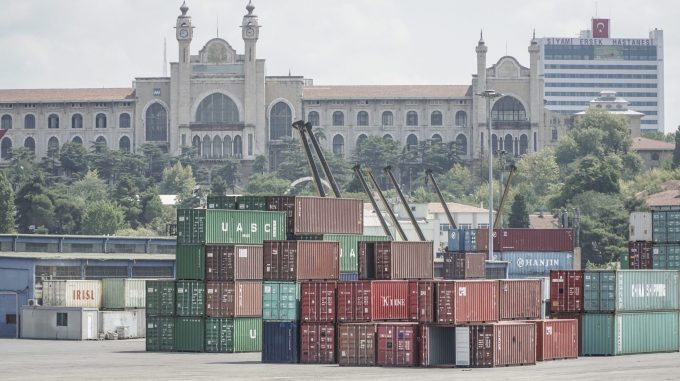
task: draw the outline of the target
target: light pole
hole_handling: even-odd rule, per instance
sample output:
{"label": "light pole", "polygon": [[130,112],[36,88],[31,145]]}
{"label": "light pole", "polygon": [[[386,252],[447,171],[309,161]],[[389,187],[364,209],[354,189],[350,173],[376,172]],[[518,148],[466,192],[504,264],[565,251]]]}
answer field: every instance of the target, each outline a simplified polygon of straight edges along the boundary
{"label": "light pole", "polygon": [[491,122],[491,100],[503,95],[493,90],[485,90],[485,91],[476,95],[486,98],[486,106],[487,118],[486,122],[488,130],[488,163],[489,167],[488,180],[489,184],[488,195],[489,200],[488,203],[489,212],[488,223],[488,260],[493,259],[493,177],[492,179],[493,171],[492,131]]}

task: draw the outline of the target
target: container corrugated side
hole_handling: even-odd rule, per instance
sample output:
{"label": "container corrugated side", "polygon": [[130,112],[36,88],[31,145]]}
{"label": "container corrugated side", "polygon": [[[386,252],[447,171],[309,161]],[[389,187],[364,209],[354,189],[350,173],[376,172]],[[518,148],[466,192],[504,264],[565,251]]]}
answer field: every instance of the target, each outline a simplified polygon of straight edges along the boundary
{"label": "container corrugated side", "polygon": [[301,280],[337,280],[339,276],[339,243],[330,241],[265,241],[263,247],[263,279],[268,280],[288,281]]}
{"label": "container corrugated side", "polygon": [[141,308],[145,308],[146,290],[146,280],[142,279],[110,278],[106,278],[102,280],[103,297],[102,300],[102,308],[107,309]]}
{"label": "container corrugated side", "polygon": [[336,363],[335,348],[335,325],[332,323],[300,323],[300,363],[315,364],[332,364]]}
{"label": "container corrugated side", "polygon": [[175,321],[174,317],[168,316],[146,316],[146,351],[155,351],[170,352],[174,350],[175,346],[175,335],[174,331]]}
{"label": "container corrugated side", "polygon": [[306,323],[314,323],[335,322],[336,318],[336,294],[337,286],[336,282],[302,282],[300,286],[300,300],[301,312],[300,321]]}
{"label": "container corrugated side", "polygon": [[204,352],[205,328],[205,319],[202,317],[175,317],[175,351],[182,352]]}
{"label": "container corrugated side", "polygon": [[371,296],[371,282],[365,281],[358,281],[354,282],[339,282],[337,285],[337,318],[338,322],[367,322],[371,320],[371,307],[372,303]]}
{"label": "container corrugated side", "polygon": [[298,323],[293,322],[271,321],[264,321],[263,327],[262,363],[298,363],[299,343]]}
{"label": "container corrugated side", "polygon": [[665,310],[676,310],[680,308],[680,295],[678,291],[679,284],[678,271],[672,270],[624,270],[616,272],[616,311],[642,311]]}
{"label": "container corrugated side", "polygon": [[629,241],[653,241],[652,232],[652,212],[631,212],[629,218]]}
{"label": "container corrugated side", "polygon": [[218,353],[230,353],[234,351],[234,325],[233,318],[220,318],[210,317],[205,319],[205,352]]}
{"label": "container corrugated side", "polygon": [[432,279],[434,276],[434,254],[432,241],[427,241],[423,242],[391,242],[391,277],[388,279]]}
{"label": "container corrugated side", "polygon": [[175,281],[169,280],[150,280],[146,282],[146,312],[147,316],[173,316],[175,312]]}
{"label": "container corrugated side", "polygon": [[[565,252],[574,250],[574,229],[537,229],[511,228],[509,229],[494,229],[494,236],[493,240],[494,250],[499,252],[508,251],[527,251],[531,252],[538,251]],[[477,229],[476,234],[477,251],[484,252],[488,251],[488,229]]]}
{"label": "container corrugated side", "polygon": [[177,209],[177,244],[202,244],[206,243],[206,217],[207,211],[204,209]]}
{"label": "container corrugated side", "polygon": [[629,269],[650,269],[654,268],[653,257],[653,242],[629,242],[628,247],[629,259],[628,263]]}
{"label": "container corrugated side", "polygon": [[425,323],[431,323],[435,321],[436,311],[435,304],[436,286],[436,282],[431,280],[420,280],[416,281],[409,281],[409,310],[410,320]]}
{"label": "container corrugated side", "polygon": [[340,272],[358,272],[358,243],[361,241],[389,241],[389,237],[387,236],[366,235],[352,234],[326,234],[321,237],[325,241],[338,241],[340,245]]}
{"label": "container corrugated side", "polygon": [[262,316],[262,283],[255,281],[238,281],[236,282],[206,282],[205,310],[207,316],[216,317],[231,317]]}
{"label": "container corrugated side", "polygon": [[535,326],[529,323],[511,322],[504,322],[487,325],[474,325],[470,327],[470,363],[472,367],[489,367],[502,366],[535,364],[536,360],[535,331]]}
{"label": "container corrugated side", "polygon": [[380,366],[399,367],[410,367],[419,365],[417,352],[418,348],[418,323],[384,323],[377,326],[377,355],[376,364]]}
{"label": "container corrugated side", "polygon": [[101,308],[102,304],[102,282],[99,280],[44,280],[42,289],[43,297],[43,305],[51,306],[70,307]]}
{"label": "container corrugated side", "polygon": [[572,270],[568,271],[550,271],[550,295],[551,305],[550,309],[552,313],[575,312],[583,312],[583,272],[579,270]]}
{"label": "container corrugated side", "polygon": [[299,320],[299,305],[300,291],[299,284],[292,282],[277,282],[267,281],[263,283],[263,290],[262,294],[263,300],[262,304],[263,320],[285,320],[294,321]]}
{"label": "container corrugated side", "polygon": [[358,199],[309,197],[295,197],[295,217],[294,230],[290,233],[299,234],[363,234],[363,201]]}
{"label": "container corrugated side", "polygon": [[408,320],[410,315],[409,306],[409,281],[371,281],[371,312],[373,321],[388,320],[399,320],[404,321]]}
{"label": "container corrugated side", "polygon": [[374,366],[376,363],[376,324],[368,323],[351,323],[347,324],[338,324],[338,341],[337,348],[338,364],[341,366]]}
{"label": "container corrugated side", "polygon": [[203,245],[177,245],[176,250],[176,278],[179,280],[205,280],[205,253]]}
{"label": "container corrugated side", "polygon": [[443,281],[437,282],[437,322],[448,324],[460,324],[498,321],[499,317],[499,307],[498,303],[499,297],[499,285],[497,281],[491,280],[458,280],[454,281]]}
{"label": "container corrugated side", "polygon": [[573,252],[558,252],[538,251],[534,252],[526,251],[506,251],[499,253],[494,253],[497,259],[509,262],[509,268],[508,270],[510,278],[524,277],[529,276],[548,276],[551,270],[570,270],[574,268],[574,257]]}
{"label": "container corrugated side", "polygon": [[261,244],[265,240],[275,240],[284,238],[286,229],[286,217],[284,212],[245,211],[207,210],[206,223],[206,243],[214,244],[222,244],[226,243],[237,244]]}
{"label": "container corrugated side", "polygon": [[487,254],[482,253],[448,252],[444,254],[444,261],[443,265],[444,273],[444,279],[484,279],[486,276],[486,272],[485,263]]}
{"label": "container corrugated side", "polygon": [[252,280],[262,280],[262,245],[207,245],[205,248],[205,279],[215,281]]}
{"label": "container corrugated side", "polygon": [[262,346],[263,334],[262,330],[263,320],[259,317],[234,317],[234,352],[257,352],[262,351]]}
{"label": "container corrugated side", "polygon": [[614,311],[616,307],[616,273],[613,271],[584,271],[583,276],[583,309],[585,312],[608,311]]}
{"label": "container corrugated side", "polygon": [[175,311],[178,316],[203,316],[205,312],[205,282],[199,281],[188,281],[182,280],[176,282],[176,291],[175,295],[176,305]]}
{"label": "container corrugated side", "polygon": [[528,321],[536,325],[536,345],[537,361],[544,361],[558,359],[563,359],[578,358],[579,336],[578,320],[574,319],[550,319],[548,320],[540,320]]}
{"label": "container corrugated side", "polygon": [[499,280],[499,308],[501,320],[524,319],[537,319],[541,317],[542,290],[541,279],[533,279],[531,280]]}
{"label": "container corrugated side", "polygon": [[263,247],[260,245],[251,245],[247,246],[241,245],[234,246],[234,280],[263,280]]}
{"label": "container corrugated side", "polygon": [[215,195],[208,195],[206,201],[207,199],[207,209],[224,209],[233,210],[237,208],[237,196]]}

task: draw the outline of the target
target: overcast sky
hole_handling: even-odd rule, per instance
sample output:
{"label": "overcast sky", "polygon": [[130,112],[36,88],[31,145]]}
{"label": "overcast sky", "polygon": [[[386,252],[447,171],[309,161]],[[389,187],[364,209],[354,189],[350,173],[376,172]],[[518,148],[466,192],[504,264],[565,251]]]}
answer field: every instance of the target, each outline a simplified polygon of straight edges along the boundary
{"label": "overcast sky", "polygon": [[[586,0],[494,0],[465,2],[450,0],[253,0],[261,26],[257,57],[266,59],[267,75],[302,75],[318,85],[367,84],[469,84],[476,67],[474,48],[482,28],[488,48],[487,64],[492,64],[506,54],[514,56],[525,66],[529,65],[528,48],[533,28],[538,37],[577,37],[580,30],[589,29],[591,17],[611,18],[611,38],[647,38],[650,29],[664,29],[666,132],[674,131],[680,123],[680,6],[676,1]],[[182,1],[153,0],[4,0],[0,3],[3,15],[0,25],[0,47],[2,67],[0,71],[0,88],[128,87],[135,77],[160,76],[163,71],[163,39],[167,39],[168,62],[177,61],[177,45],[173,28]],[[219,32],[239,53],[243,53],[240,25],[248,0],[187,0],[195,28],[191,54],[196,54],[205,43]]]}

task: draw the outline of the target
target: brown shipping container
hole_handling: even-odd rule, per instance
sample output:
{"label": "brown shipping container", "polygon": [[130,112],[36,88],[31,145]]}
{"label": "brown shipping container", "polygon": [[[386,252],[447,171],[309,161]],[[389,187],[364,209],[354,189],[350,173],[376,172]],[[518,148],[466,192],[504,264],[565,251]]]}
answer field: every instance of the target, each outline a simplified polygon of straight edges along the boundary
{"label": "brown shipping container", "polygon": [[338,198],[304,197],[279,196],[281,197],[269,197],[267,201],[267,209],[271,211],[285,211],[287,215],[287,232],[298,235],[309,234],[363,234],[363,201],[358,199]]}
{"label": "brown shipping container", "polygon": [[461,324],[487,322],[496,322],[499,318],[499,309],[498,302],[499,286],[498,281],[492,280],[458,280],[454,281],[441,281],[437,282],[437,322],[445,324]]}
{"label": "brown shipping container", "polygon": [[[574,236],[573,229],[528,229],[513,228],[511,229],[494,229],[494,240],[493,238],[494,251],[574,251]],[[488,229],[477,229],[476,236],[477,250],[481,252],[488,251]]]}
{"label": "brown shipping container", "polygon": [[578,313],[571,312],[569,313],[556,313],[552,314],[551,319],[572,320],[576,320],[577,330],[577,347],[578,351],[577,352],[578,356],[583,356],[582,345],[582,321],[583,313]]}
{"label": "brown shipping container", "polygon": [[470,367],[487,367],[536,364],[536,333],[534,324],[520,322],[504,322],[486,325],[476,325],[470,327]]}
{"label": "brown shipping container", "polygon": [[536,361],[544,361],[558,359],[562,359],[577,358],[579,350],[579,332],[578,321],[575,319],[552,319],[548,320],[535,320],[526,322],[535,324],[536,328]]}
{"label": "brown shipping container", "polygon": [[302,282],[300,288],[301,321],[306,323],[317,322],[334,322],[336,318],[336,282]]}
{"label": "brown shipping container", "polygon": [[365,281],[357,282],[339,282],[337,285],[337,318],[338,322],[367,322],[371,320],[371,282]]}
{"label": "brown shipping container", "polygon": [[287,281],[304,280],[337,280],[339,276],[339,242],[331,241],[264,241],[263,248],[263,280]]}
{"label": "brown shipping container", "polygon": [[262,280],[262,245],[206,245],[205,249],[206,275],[206,281],[212,281],[251,280]]}
{"label": "brown shipping container", "polygon": [[433,281],[409,281],[409,306],[410,320],[425,323],[434,322],[435,318],[434,296],[436,292],[436,283]]}
{"label": "brown shipping container", "polygon": [[300,326],[300,363],[315,364],[335,364],[335,325],[331,323],[323,323],[319,324],[309,323],[302,323]]}
{"label": "brown shipping container", "polygon": [[539,319],[541,316],[542,279],[526,279],[524,280],[499,280],[499,302],[500,320],[525,319]]}
{"label": "brown shipping container", "polygon": [[399,366],[410,367],[419,365],[418,348],[418,323],[403,323],[401,324],[379,324],[377,327],[377,365],[382,366]]}
{"label": "brown shipping container", "polygon": [[338,364],[341,366],[374,366],[376,363],[376,324],[338,324],[338,346],[337,344]]}
{"label": "brown shipping container", "polygon": [[550,271],[550,300],[551,302],[550,311],[554,313],[573,312],[583,312],[583,272],[579,270],[560,270],[560,271]]}
{"label": "brown shipping container", "polygon": [[239,281],[235,282],[206,282],[206,316],[213,317],[235,317],[262,316],[262,283],[255,281]]}
{"label": "brown shipping container", "polygon": [[372,301],[371,312],[373,321],[392,320],[406,321],[410,318],[409,307],[409,281],[371,281],[371,297]]}
{"label": "brown shipping container", "polygon": [[629,242],[629,269],[653,269],[653,242]]}
{"label": "brown shipping container", "polygon": [[432,279],[434,275],[434,262],[433,241],[417,242],[391,241],[377,242],[359,242],[359,279]]}
{"label": "brown shipping container", "polygon": [[444,279],[484,279],[486,273],[485,262],[487,255],[486,253],[462,253],[446,252],[444,256],[443,268],[444,272]]}

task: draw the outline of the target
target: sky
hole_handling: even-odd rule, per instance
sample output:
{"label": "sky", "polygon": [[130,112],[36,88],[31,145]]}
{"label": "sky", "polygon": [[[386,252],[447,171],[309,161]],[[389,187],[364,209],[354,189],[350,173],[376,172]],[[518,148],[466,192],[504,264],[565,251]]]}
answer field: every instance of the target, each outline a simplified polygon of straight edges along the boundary
{"label": "sky", "polygon": [[[496,0],[476,1],[438,0],[252,0],[261,26],[257,55],[266,60],[267,75],[296,75],[313,79],[315,85],[441,84],[468,85],[476,68],[475,47],[482,29],[488,49],[487,64],[491,65],[504,55],[514,56],[525,66],[529,66],[528,46],[534,29],[537,37],[577,37],[579,31],[589,29],[591,17],[610,18],[612,38],[647,38],[650,29],[659,28],[664,30],[665,132],[674,131],[680,124],[680,51],[680,6],[675,0],[634,1],[630,0],[526,0],[518,1]],[[29,88],[130,87],[135,77],[161,76],[163,72],[163,45],[167,39],[167,62],[177,61],[177,44],[174,27],[181,1],[154,0],[2,0],[3,21],[0,25],[0,89]],[[186,0],[195,29],[191,50],[195,55],[208,40],[219,34],[242,55],[243,48],[240,25],[248,0]]]}

